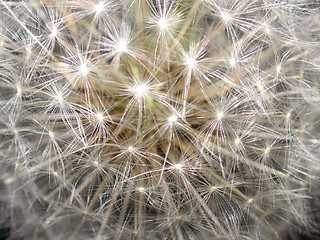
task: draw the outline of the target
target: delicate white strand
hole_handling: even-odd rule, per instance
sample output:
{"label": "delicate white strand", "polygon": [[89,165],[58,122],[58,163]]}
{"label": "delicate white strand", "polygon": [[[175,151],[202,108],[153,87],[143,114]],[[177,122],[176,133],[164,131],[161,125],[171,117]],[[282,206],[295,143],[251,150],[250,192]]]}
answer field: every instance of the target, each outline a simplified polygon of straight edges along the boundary
{"label": "delicate white strand", "polygon": [[281,2],[277,0],[194,0],[80,0],[49,0],[16,2],[0,0],[0,206],[0,225],[10,228],[11,239],[177,239],[262,239],[288,239],[296,227],[312,233],[312,226],[318,226],[311,215],[317,208],[318,189],[320,144],[319,125],[319,53],[320,5],[310,0]]}

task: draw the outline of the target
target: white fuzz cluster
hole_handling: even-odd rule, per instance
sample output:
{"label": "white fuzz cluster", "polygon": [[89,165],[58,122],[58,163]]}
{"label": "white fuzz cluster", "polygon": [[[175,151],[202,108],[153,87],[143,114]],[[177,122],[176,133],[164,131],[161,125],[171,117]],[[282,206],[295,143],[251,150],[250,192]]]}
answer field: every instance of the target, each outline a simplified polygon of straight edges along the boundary
{"label": "white fuzz cluster", "polygon": [[320,114],[319,110],[320,98],[320,2],[309,0],[113,0],[41,0],[11,1],[0,0],[0,225],[10,228],[11,239],[111,240],[118,239],[216,240],[284,239],[289,233],[310,230],[315,224],[311,215],[320,167]]}

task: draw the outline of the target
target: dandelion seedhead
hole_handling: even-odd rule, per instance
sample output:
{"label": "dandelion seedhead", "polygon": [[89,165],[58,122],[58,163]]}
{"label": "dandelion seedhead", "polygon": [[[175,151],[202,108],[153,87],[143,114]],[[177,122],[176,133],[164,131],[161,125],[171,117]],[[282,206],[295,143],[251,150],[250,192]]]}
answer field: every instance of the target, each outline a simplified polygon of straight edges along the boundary
{"label": "dandelion seedhead", "polygon": [[259,239],[263,240],[282,239],[292,231],[311,231],[315,225],[311,213],[317,191],[315,183],[319,176],[319,133],[320,7],[318,1],[274,0],[45,0],[10,1],[0,0],[0,225],[11,228],[11,239],[170,239],[174,240],[199,239]]}

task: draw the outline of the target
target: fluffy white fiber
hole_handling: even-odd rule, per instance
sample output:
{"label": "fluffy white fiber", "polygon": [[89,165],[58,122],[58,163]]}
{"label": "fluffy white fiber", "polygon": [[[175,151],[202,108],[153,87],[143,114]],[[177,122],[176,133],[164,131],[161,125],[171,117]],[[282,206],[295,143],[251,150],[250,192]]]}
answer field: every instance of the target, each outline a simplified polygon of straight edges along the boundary
{"label": "fluffy white fiber", "polygon": [[76,239],[106,240],[111,239],[145,239],[200,240],[285,239],[292,233],[314,231],[317,227],[313,212],[317,208],[320,150],[319,114],[320,94],[320,1],[234,0],[47,0],[6,1],[0,0],[0,226],[10,228],[10,239]]}

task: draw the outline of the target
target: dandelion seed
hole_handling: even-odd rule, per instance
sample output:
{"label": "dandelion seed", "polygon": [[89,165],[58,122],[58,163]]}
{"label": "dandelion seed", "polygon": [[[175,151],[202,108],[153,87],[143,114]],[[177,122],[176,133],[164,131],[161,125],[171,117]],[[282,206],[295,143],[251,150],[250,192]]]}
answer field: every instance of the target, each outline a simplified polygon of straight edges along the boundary
{"label": "dandelion seed", "polygon": [[3,181],[5,185],[8,185],[12,183],[13,181],[14,183],[14,178],[12,177],[8,177],[10,178],[5,178]]}
{"label": "dandelion seed", "polygon": [[236,65],[236,60],[234,58],[230,58],[229,61],[230,66],[233,67]]}
{"label": "dandelion seed", "polygon": [[164,18],[160,18],[158,21],[158,24],[161,30],[167,30],[168,28],[168,20]]}
{"label": "dandelion seed", "polygon": [[218,188],[215,186],[211,186],[210,189],[211,192],[215,192]]}
{"label": "dandelion seed", "polygon": [[195,68],[197,63],[196,59],[191,57],[187,57],[185,61],[186,64],[188,68],[189,69],[191,70]]}
{"label": "dandelion seed", "polygon": [[21,86],[18,85],[16,88],[17,92],[17,96],[21,96],[22,92],[22,90]]}
{"label": "dandelion seed", "polygon": [[267,25],[265,25],[264,30],[264,32],[268,35],[272,34],[271,33],[271,30],[269,26]]}
{"label": "dandelion seed", "polygon": [[222,111],[218,112],[217,112],[216,116],[218,121],[219,119],[219,121],[223,119],[225,115],[224,112],[220,112]]}
{"label": "dandelion seed", "polygon": [[268,147],[264,150],[264,154],[267,155],[270,153],[271,149]]}
{"label": "dandelion seed", "polygon": [[96,117],[99,122],[102,123],[104,121],[105,117],[103,114],[104,113],[99,112],[97,114],[96,112]]}
{"label": "dandelion seed", "polygon": [[50,36],[52,38],[56,38],[58,33],[58,30],[56,26],[53,26],[52,29]]}
{"label": "dandelion seed", "polygon": [[236,146],[237,146],[241,143],[241,139],[240,138],[236,138],[235,141],[234,141]]}
{"label": "dandelion seed", "polygon": [[97,167],[99,166],[99,163],[96,161],[94,161],[93,164],[96,168]]}
{"label": "dandelion seed", "polygon": [[98,3],[99,4],[94,5],[94,12],[98,15],[105,10],[104,7],[105,7],[103,2],[102,1]]}
{"label": "dandelion seed", "polygon": [[174,169],[175,169],[179,171],[183,171],[182,170],[183,165],[180,163],[173,165]]}
{"label": "dandelion seed", "polygon": [[249,199],[248,199],[247,203],[250,204],[252,204],[254,201],[255,200],[251,198]]}
{"label": "dandelion seed", "polygon": [[79,70],[81,75],[84,77],[85,77],[89,74],[89,70],[88,66],[84,63],[83,62],[80,66]]}
{"label": "dandelion seed", "polygon": [[129,146],[127,150],[128,150],[128,152],[132,153],[136,150],[135,149],[133,146]]}
{"label": "dandelion seed", "polygon": [[54,133],[52,131],[48,131],[48,134],[51,139],[54,139],[55,137]]}
{"label": "dandelion seed", "polygon": [[128,42],[124,39],[120,39],[117,45],[116,46],[116,52],[120,54],[122,53],[126,53],[128,50]]}
{"label": "dandelion seed", "polygon": [[277,65],[276,68],[276,72],[279,73],[280,73],[282,69],[281,65]]}
{"label": "dandelion seed", "polygon": [[16,128],[13,128],[13,132],[15,136],[18,136],[19,132],[20,131]]}
{"label": "dandelion seed", "polygon": [[261,82],[259,82],[255,85],[257,85],[257,87],[260,92],[264,92],[264,87]]}
{"label": "dandelion seed", "polygon": [[64,100],[62,95],[59,93],[57,93],[57,96],[56,94],[55,98],[60,104],[62,104]]}
{"label": "dandelion seed", "polygon": [[225,23],[229,23],[231,21],[231,17],[230,14],[224,11],[223,10],[220,14],[221,17]]}
{"label": "dandelion seed", "polygon": [[135,95],[136,96],[140,98],[146,96],[149,90],[149,87],[145,84],[141,84],[137,86],[133,88],[132,87],[132,91]]}
{"label": "dandelion seed", "polygon": [[32,55],[32,50],[31,46],[27,46],[26,51],[26,53],[28,57]]}
{"label": "dandelion seed", "polygon": [[138,190],[140,193],[143,193],[147,190],[143,187],[139,187]]}
{"label": "dandelion seed", "polygon": [[178,118],[177,116],[173,114],[174,115],[172,115],[166,120],[171,124],[172,124],[176,122],[177,122]]}
{"label": "dandelion seed", "polygon": [[291,117],[291,112],[287,112],[286,117],[288,119],[292,118]]}

